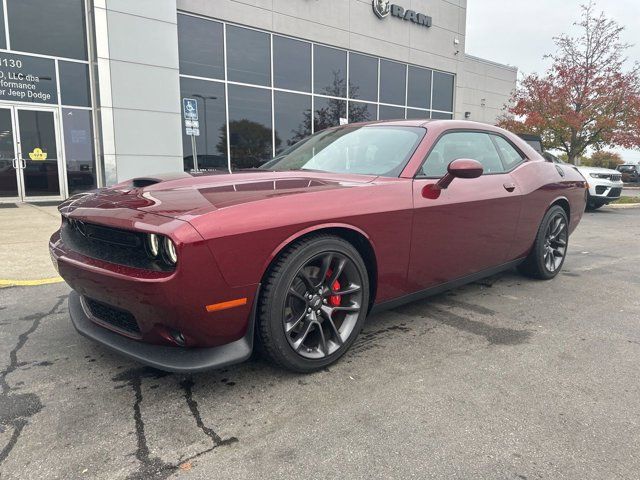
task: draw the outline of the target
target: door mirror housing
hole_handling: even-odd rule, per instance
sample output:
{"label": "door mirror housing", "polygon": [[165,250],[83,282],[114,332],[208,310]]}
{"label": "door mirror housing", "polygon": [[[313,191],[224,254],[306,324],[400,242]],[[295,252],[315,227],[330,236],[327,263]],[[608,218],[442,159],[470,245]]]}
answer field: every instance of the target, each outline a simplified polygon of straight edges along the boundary
{"label": "door mirror housing", "polygon": [[455,178],[477,178],[483,174],[483,167],[481,163],[472,159],[455,159],[447,166],[447,173],[437,182],[435,186],[440,189],[446,189],[453,180]]}

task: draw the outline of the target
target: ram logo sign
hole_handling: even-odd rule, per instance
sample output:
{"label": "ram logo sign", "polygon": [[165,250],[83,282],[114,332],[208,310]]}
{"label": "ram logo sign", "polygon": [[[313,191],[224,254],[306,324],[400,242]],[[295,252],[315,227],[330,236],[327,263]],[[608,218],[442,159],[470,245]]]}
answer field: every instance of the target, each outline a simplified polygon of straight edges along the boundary
{"label": "ram logo sign", "polygon": [[418,25],[426,27],[431,27],[432,23],[432,17],[422,13],[418,13],[412,10],[408,10],[401,6],[396,4],[390,4],[390,0],[373,0],[372,5],[374,13],[381,19],[383,19],[390,15],[402,19],[406,21],[410,21]]}

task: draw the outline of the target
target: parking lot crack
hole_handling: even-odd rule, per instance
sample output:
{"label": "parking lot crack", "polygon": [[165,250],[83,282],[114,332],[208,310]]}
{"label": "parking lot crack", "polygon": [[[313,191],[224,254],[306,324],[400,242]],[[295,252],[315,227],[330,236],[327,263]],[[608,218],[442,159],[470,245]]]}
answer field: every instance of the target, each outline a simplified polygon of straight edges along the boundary
{"label": "parking lot crack", "polygon": [[223,440],[212,428],[206,426],[203,421],[199,410],[197,401],[193,397],[193,388],[195,384],[191,378],[188,378],[179,383],[185,393],[184,397],[197,426],[213,441],[215,446],[219,446],[234,443],[238,441],[237,437],[232,437]]}
{"label": "parking lot crack", "polygon": [[9,425],[14,430],[8,442],[0,451],[0,465],[6,460],[17,443],[20,436],[27,423],[27,419],[40,411],[43,407],[39,398],[35,393],[11,394],[11,387],[6,378],[19,367],[18,354],[30,337],[38,328],[43,318],[53,315],[63,303],[66,297],[62,296],[48,312],[35,314],[28,317],[32,322],[31,326],[19,336],[16,344],[9,354],[9,364],[0,373],[0,430]]}

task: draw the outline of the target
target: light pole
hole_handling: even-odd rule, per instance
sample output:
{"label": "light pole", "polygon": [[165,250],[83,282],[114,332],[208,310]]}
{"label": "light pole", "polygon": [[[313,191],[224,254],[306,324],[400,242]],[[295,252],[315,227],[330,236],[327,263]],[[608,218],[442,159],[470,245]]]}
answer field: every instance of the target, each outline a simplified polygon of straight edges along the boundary
{"label": "light pole", "polygon": [[192,94],[191,96],[195,98],[201,99],[203,101],[204,109],[203,108],[204,114],[204,125],[205,147],[205,155],[209,155],[208,144],[207,118],[207,100],[215,100],[219,97],[215,96],[205,96],[198,94]]}

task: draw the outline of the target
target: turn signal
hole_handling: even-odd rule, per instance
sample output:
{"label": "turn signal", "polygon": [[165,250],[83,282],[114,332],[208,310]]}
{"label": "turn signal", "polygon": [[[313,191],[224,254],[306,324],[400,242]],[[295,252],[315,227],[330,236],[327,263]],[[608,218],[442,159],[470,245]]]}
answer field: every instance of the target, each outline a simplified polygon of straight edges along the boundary
{"label": "turn signal", "polygon": [[224,310],[247,304],[247,297],[241,298],[229,301],[208,305],[205,307],[208,312],[212,312]]}

